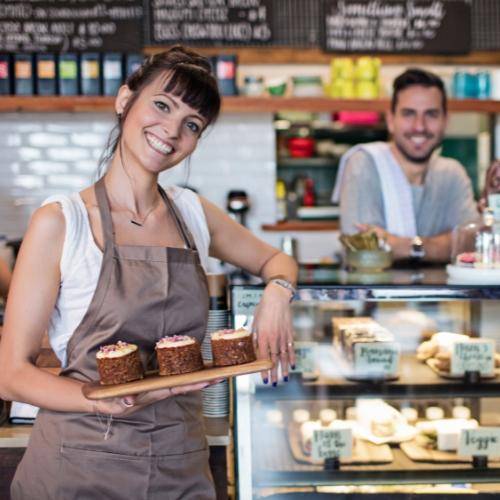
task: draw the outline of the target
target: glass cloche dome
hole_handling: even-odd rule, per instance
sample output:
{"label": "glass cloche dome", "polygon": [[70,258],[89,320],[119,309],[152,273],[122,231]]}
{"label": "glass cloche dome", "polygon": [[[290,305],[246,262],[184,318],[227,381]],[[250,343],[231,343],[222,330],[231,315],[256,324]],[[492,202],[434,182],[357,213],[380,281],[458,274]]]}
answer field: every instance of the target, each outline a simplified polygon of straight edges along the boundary
{"label": "glass cloche dome", "polygon": [[492,209],[485,209],[482,220],[476,223],[467,223],[459,226],[453,231],[452,240],[452,263],[459,266],[483,269],[500,269],[500,221],[495,220]]}

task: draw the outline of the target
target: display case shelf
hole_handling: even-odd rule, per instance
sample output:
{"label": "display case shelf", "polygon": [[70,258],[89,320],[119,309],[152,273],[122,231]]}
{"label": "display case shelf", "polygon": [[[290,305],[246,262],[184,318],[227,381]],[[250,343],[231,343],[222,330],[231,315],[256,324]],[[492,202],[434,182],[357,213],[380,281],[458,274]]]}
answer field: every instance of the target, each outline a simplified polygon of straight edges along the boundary
{"label": "display case shelf", "polygon": [[[467,383],[463,379],[451,380],[440,377],[425,364],[417,360],[414,355],[402,355],[400,362],[400,375],[397,380],[384,382],[355,382],[348,380],[340,374],[334,378],[322,376],[313,381],[302,380],[301,374],[291,374],[289,383],[281,383],[276,387],[256,386],[256,399],[289,400],[295,400],[299,398],[314,400],[323,397],[342,399],[352,399],[363,396],[390,398],[406,398],[410,395],[415,398],[422,398],[449,397],[450,393],[457,397],[491,397],[500,394],[500,376],[493,379],[483,379],[478,383]],[[340,363],[332,353],[332,367],[338,367]],[[333,351],[333,347],[324,344],[325,348]]]}
{"label": "display case shelf", "polygon": [[[325,98],[267,97],[225,96],[222,102],[222,111],[228,113],[270,113],[284,111],[328,112],[345,111],[367,111],[384,112],[389,109],[390,99],[361,100],[357,99],[348,99],[344,100]],[[111,112],[114,108],[114,97],[102,96],[0,96],[0,112]],[[500,101],[469,99],[462,100],[449,100],[448,109],[453,112],[463,112],[500,113]]]}

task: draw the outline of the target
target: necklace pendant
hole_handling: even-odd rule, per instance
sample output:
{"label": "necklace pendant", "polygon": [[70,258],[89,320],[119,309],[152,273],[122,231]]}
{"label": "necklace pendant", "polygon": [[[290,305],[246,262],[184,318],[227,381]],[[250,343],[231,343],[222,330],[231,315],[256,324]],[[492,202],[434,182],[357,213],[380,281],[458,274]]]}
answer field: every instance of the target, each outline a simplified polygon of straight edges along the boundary
{"label": "necklace pendant", "polygon": [[130,221],[131,223],[140,227],[141,227],[144,225],[132,219],[130,219]]}

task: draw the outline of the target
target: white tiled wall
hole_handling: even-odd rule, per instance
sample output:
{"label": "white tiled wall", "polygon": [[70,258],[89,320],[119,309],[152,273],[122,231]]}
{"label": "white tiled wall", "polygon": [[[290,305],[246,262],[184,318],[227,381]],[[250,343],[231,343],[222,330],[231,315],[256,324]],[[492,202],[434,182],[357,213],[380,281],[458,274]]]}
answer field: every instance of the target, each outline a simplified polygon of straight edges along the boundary
{"label": "white tiled wall", "polygon": [[[0,115],[0,234],[5,234],[10,238],[21,237],[25,231],[31,213],[47,197],[53,194],[77,191],[95,181],[97,162],[113,123],[113,117],[108,113],[6,113]],[[191,160],[189,170],[186,163],[161,176],[161,183],[187,183],[224,209],[228,190],[243,189],[247,191],[252,204],[248,217],[248,224],[253,231],[272,241],[273,235],[259,233],[262,222],[273,222],[275,213],[274,192],[276,170],[274,136],[270,114],[247,114],[222,115],[217,123],[201,140]]]}

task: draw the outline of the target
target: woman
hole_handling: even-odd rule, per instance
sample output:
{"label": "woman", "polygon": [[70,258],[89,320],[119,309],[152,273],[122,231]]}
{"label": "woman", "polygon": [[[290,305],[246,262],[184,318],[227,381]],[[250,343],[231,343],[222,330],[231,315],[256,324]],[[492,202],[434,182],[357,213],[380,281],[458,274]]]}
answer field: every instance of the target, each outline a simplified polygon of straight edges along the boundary
{"label": "woman", "polygon": [[[117,139],[111,142],[107,173],[96,184],[70,197],[57,196],[35,212],[20,251],[7,306],[5,329],[0,348],[0,396],[5,399],[24,401],[41,407],[30,441],[12,484],[12,499],[97,499],[215,498],[208,466],[207,448],[201,421],[200,389],[208,384],[198,384],[94,402],[83,397],[81,383],[97,378],[95,356],[98,346],[122,339],[137,344],[146,361],[157,339],[165,335],[188,333],[201,341],[205,330],[208,305],[206,279],[199,261],[209,254],[258,274],[268,281],[254,323],[260,357],[272,357],[275,368],[262,376],[276,385],[278,363],[285,378],[294,360],[289,304],[292,293],[286,281],[295,282],[297,269],[293,260],[261,241],[211,203],[189,191],[175,188],[166,193],[157,185],[158,174],[178,164],[193,152],[202,133],[217,118],[220,102],[217,85],[206,59],[180,46],[149,58],[119,91],[114,105],[119,120]],[[48,325],[51,344],[63,364],[61,376],[54,376],[33,366],[44,330]]]}

